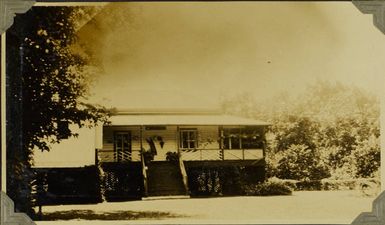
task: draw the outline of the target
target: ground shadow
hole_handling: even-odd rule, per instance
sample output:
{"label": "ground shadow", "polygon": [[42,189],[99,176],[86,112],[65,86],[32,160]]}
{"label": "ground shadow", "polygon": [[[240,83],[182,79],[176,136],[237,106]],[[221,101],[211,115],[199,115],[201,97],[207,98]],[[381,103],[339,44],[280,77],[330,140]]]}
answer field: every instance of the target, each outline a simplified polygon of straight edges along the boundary
{"label": "ground shadow", "polygon": [[92,210],[69,210],[67,211],[61,211],[45,213],[41,216],[41,220],[45,221],[64,220],[78,220],[76,219],[85,220],[127,220],[150,219],[158,219],[175,218],[188,217],[185,215],[174,214],[169,212],[149,211],[126,211],[120,210],[122,211],[102,212],[96,212]]}

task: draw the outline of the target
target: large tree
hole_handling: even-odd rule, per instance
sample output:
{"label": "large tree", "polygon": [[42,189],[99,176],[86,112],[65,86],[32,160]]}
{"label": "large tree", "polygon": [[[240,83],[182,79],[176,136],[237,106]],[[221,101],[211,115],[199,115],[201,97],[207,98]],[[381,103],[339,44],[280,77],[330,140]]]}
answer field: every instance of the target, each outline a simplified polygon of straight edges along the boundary
{"label": "large tree", "polygon": [[80,127],[92,127],[99,121],[105,121],[109,113],[105,108],[87,103],[87,99],[90,80],[90,73],[87,56],[81,53],[73,45],[76,41],[76,25],[79,15],[86,14],[85,9],[74,7],[34,7],[24,15],[16,17],[13,25],[7,33],[7,138],[7,193],[14,200],[17,210],[33,214],[32,207],[33,203],[31,195],[33,178],[32,163],[33,150],[49,151],[51,143],[59,143],[62,139],[78,135],[69,129],[68,125],[76,124]]}
{"label": "large tree", "polygon": [[[319,81],[313,85],[309,85],[305,91],[297,95],[285,93],[259,101],[249,94],[243,94],[223,101],[222,105],[225,112],[265,120],[271,122],[267,136],[267,152],[268,174],[272,176],[277,175],[283,178],[307,179],[317,179],[329,175],[333,178],[340,179],[363,177],[378,177],[378,171],[380,164],[380,157],[379,102],[377,97],[371,93],[359,88],[340,84]],[[324,173],[317,178],[324,168]]]}

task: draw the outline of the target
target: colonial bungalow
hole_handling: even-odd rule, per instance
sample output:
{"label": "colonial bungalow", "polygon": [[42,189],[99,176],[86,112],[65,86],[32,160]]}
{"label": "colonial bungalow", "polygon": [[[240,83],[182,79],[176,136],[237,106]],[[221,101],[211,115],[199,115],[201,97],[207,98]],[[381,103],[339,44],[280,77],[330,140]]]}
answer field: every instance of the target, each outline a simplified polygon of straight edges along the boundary
{"label": "colonial bungalow", "polygon": [[[103,126],[103,143],[102,148],[96,150],[96,158],[100,163],[141,162],[144,182],[144,195],[157,195],[188,194],[188,174],[185,169],[206,166],[227,166],[231,165],[244,166],[263,166],[265,154],[265,129],[268,123],[252,119],[220,114],[216,112],[171,112],[145,112],[121,111],[110,118],[111,123]],[[171,182],[172,179],[180,179],[179,184],[183,183],[183,188],[175,182]]]}
{"label": "colonial bungalow", "polygon": [[[90,152],[93,152],[93,164],[103,168],[105,193],[109,194],[109,200],[120,199],[125,195],[129,196],[139,192],[140,197],[177,195],[182,196],[188,196],[199,191],[198,183],[215,175],[214,173],[203,175],[198,173],[210,167],[219,170],[236,166],[257,172],[257,180],[264,180],[265,152],[265,129],[269,124],[265,122],[252,119],[228,115],[224,115],[214,111],[144,111],[120,110],[110,117],[110,123],[100,126],[84,135],[88,141],[81,143],[81,133],[79,138],[59,145],[61,149],[66,149],[65,145],[69,146],[72,150],[82,146],[83,150],[79,149],[74,159],[79,160],[79,155],[84,155],[90,165]],[[59,150],[57,154],[63,154],[60,161],[60,157],[53,157],[58,163],[50,163],[56,167],[63,167],[64,154],[71,157],[67,147],[67,151]],[[51,167],[43,162],[48,158],[40,155],[38,166],[45,168]],[[213,188],[214,184],[206,184],[204,188]],[[50,154],[54,153],[56,149],[52,149]]]}

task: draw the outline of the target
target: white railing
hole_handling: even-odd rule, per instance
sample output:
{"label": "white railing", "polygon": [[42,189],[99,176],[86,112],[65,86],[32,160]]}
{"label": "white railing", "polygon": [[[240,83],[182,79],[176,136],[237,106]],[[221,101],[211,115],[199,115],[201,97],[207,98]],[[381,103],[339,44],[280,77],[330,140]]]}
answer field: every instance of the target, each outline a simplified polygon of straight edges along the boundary
{"label": "white railing", "polygon": [[245,160],[254,159],[259,159],[264,157],[263,151],[262,149],[252,150],[247,149],[247,151],[246,148],[244,151],[244,155],[243,156]]}
{"label": "white railing", "polygon": [[209,160],[222,160],[221,151],[220,149],[194,149],[192,150],[181,150],[181,159],[186,161],[190,161]]}
{"label": "white railing", "polygon": [[219,149],[190,149],[188,150],[181,150],[181,159],[185,161],[191,161],[214,160],[249,160],[260,159],[264,157],[263,154],[263,150],[261,149],[241,149],[231,150],[223,149],[225,150]]}
{"label": "white railing", "polygon": [[141,154],[139,150],[132,150],[131,152],[125,151],[104,150],[98,150],[97,153],[98,160],[101,162],[124,162],[131,161],[140,162],[141,160]]}
{"label": "white railing", "polygon": [[[217,149],[194,149],[184,150],[180,149],[180,159],[186,161],[199,161],[222,160],[252,160],[264,158],[262,149],[241,149],[231,150],[223,149],[225,150]],[[97,157],[100,162],[128,162],[126,161],[141,162],[141,150],[133,150],[130,152],[118,152],[111,150],[97,150]]]}
{"label": "white railing", "polygon": [[185,167],[184,163],[179,154],[179,166],[181,173],[186,193],[187,194],[189,193],[188,182],[188,177]]}
{"label": "white railing", "polygon": [[141,159],[142,173],[143,179],[144,195],[147,196],[148,194],[148,188],[147,171],[147,167],[145,163],[145,158],[143,152],[140,153]]}

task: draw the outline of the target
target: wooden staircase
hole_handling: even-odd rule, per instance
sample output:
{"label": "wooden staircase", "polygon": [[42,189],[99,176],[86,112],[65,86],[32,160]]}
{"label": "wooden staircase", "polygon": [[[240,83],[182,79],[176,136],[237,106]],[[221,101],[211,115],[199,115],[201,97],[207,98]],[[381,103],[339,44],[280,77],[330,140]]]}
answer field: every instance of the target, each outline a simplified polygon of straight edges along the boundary
{"label": "wooden staircase", "polygon": [[183,182],[183,178],[181,172],[178,162],[160,161],[152,161],[147,165],[148,167],[147,175],[148,175],[148,197],[157,196],[187,196],[187,191],[185,187]]}

